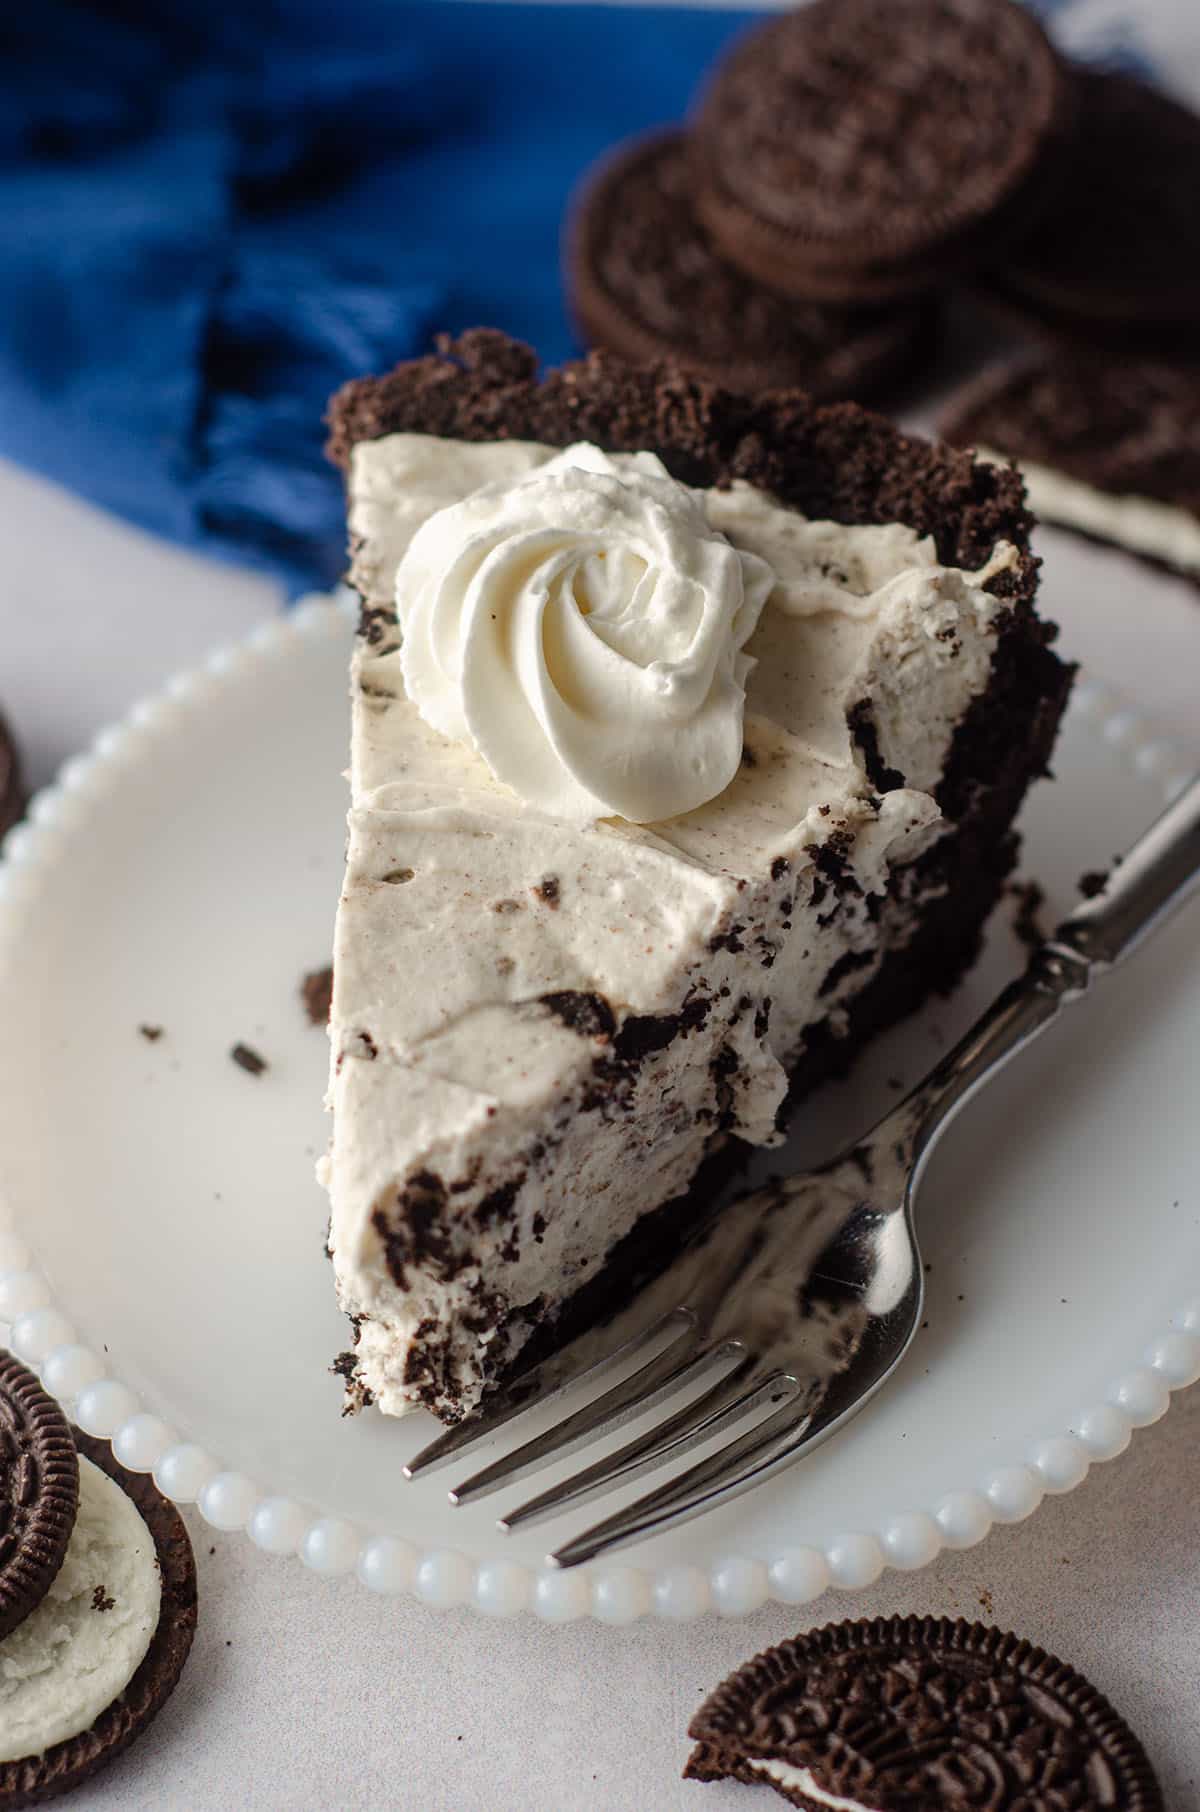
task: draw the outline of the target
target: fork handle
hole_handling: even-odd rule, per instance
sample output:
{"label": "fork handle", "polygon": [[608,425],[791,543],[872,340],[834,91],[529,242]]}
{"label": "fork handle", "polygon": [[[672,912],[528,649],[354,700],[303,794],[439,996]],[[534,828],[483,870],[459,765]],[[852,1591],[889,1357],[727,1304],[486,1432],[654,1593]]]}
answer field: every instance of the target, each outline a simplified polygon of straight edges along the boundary
{"label": "fork handle", "polygon": [[1196,777],[1113,869],[1100,892],[1083,902],[1060,924],[1049,943],[1074,953],[1094,968],[1108,968],[1129,954],[1200,887],[1200,778]]}
{"label": "fork handle", "polygon": [[915,1162],[922,1161],[949,1119],[989,1078],[1053,1022],[1066,1004],[1083,996],[1092,980],[1129,954],[1200,889],[1200,780],[1197,776],[1115,867],[1101,891],[1075,909],[1034,953],[1024,974],[1006,987],[960,1042],[943,1058],[907,1102]]}

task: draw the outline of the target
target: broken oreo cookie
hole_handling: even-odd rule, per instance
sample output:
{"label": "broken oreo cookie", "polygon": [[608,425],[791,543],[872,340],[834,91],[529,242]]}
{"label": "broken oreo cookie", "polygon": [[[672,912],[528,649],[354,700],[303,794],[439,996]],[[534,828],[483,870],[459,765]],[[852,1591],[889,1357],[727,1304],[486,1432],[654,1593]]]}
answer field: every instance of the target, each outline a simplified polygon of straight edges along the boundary
{"label": "broken oreo cookie", "polygon": [[688,1729],[697,1744],[684,1775],[701,1780],[729,1778],[766,1784],[803,1812],[823,1812],[832,1804],[853,1812],[916,1812],[987,1807],[993,1812],[1060,1812],[1068,1805],[1080,1812],[1163,1812],[1163,1798],[1143,1749],[1107,1700],[1079,1674],[1034,1645],[992,1627],[947,1619],[902,1617],[831,1624],[764,1653],[734,1672],[698,1711]]}

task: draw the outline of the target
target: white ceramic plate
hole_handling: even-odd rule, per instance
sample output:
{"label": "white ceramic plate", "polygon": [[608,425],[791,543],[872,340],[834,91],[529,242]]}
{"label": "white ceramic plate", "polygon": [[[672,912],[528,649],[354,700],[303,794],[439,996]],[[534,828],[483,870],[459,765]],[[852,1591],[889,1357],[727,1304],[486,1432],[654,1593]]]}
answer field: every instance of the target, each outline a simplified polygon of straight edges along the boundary
{"label": "white ceramic plate", "polygon": [[[962,1117],[936,1158],[923,1193],[922,1244],[931,1263],[929,1325],[899,1377],[848,1431],[790,1473],[722,1511],[586,1571],[543,1571],[544,1547],[580,1516],[510,1539],[494,1532],[492,1506],[449,1512],[442,1477],[408,1486],[400,1465],[433,1431],[428,1419],[339,1418],[340,1386],[326,1368],[346,1339],[322,1249],[327,1210],[312,1169],[324,1141],[325,1040],[300,1011],[299,978],[325,961],[341,869],[348,621],[333,605],[313,603],[177,683],[69,766],[10,841],[0,872],[0,1319],[82,1424],[211,1520],[326,1572],[357,1572],[368,1585],[501,1613],[528,1607],[549,1618],[747,1612],[770,1595],[801,1603],[833,1584],[863,1587],[886,1565],[914,1568],[1030,1513],[1047,1491],[1067,1491],[1166,1407],[1169,1389],[1200,1375],[1200,1121],[1193,1091],[1200,1015],[1199,921],[1194,911],[1072,1013]],[[1106,694],[1088,685],[1077,694],[1056,760],[1057,786],[1037,788],[1026,813],[1024,865],[1065,908],[1081,871],[1106,864],[1160,809],[1183,764]],[[820,1156],[924,1069],[1020,959],[1003,909],[983,961],[952,1002],[939,1002],[874,1048],[852,1080],[809,1102],[793,1156]],[[229,1060],[238,1040],[260,1049],[271,1067],[255,1078]]]}

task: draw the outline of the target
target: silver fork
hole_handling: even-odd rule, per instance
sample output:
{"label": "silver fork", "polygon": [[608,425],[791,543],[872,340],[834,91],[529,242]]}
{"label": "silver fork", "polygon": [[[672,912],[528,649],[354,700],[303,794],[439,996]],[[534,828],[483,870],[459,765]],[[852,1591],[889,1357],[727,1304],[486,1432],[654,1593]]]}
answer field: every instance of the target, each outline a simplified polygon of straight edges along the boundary
{"label": "silver fork", "polygon": [[802,1456],[845,1424],[880,1388],[905,1356],[921,1320],[925,1284],[913,1223],[917,1186],[938,1138],[964,1103],[1103,974],[1149,936],[1200,885],[1200,777],[1133,847],[1098,894],[1075,909],[956,1046],[863,1140],[816,1171],[774,1182],[724,1207],[622,1314],[535,1368],[483,1413],[443,1433],[404,1468],[410,1479],[447,1464],[559,1393],[621,1370],[619,1381],[451,1490],[451,1502],[464,1504],[515,1481],[659,1406],[668,1407],[649,1429],[501,1517],[500,1528],[510,1530],[560,1514],[728,1432],[727,1442],[548,1555],[550,1565],[572,1567],[705,1512],[746,1491]]}

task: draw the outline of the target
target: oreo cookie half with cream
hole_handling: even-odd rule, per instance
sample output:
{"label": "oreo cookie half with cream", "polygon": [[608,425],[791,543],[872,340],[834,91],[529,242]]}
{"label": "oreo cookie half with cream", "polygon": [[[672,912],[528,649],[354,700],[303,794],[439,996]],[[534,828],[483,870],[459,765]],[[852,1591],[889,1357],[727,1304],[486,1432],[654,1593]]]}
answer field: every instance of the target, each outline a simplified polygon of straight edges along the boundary
{"label": "oreo cookie half with cream", "polygon": [[842,1622],[808,1633],[758,1656],[733,1673],[703,1705],[688,1727],[697,1744],[684,1775],[701,1781],[728,1778],[769,1785],[801,1812],[951,1812],[955,1807],[1041,1812],[1163,1812],[1163,1797],[1141,1745],[1108,1701],[1081,1675],[1039,1648],[1009,1633],[961,1620],[910,1617]]}
{"label": "oreo cookie half with cream", "polygon": [[1016,460],[1025,480],[1031,506],[1040,519],[1103,541],[1200,581],[1200,368],[1059,351],[987,374],[952,398],[938,426],[944,438],[956,446],[976,447],[987,460]]}
{"label": "oreo cookie half with cream", "polygon": [[[4,1639],[25,1620],[42,1599],[61,1566],[75,1521],[78,1495],[78,1468],[70,1428],[58,1404],[44,1391],[35,1376],[9,1354],[0,1352],[0,1657]],[[3,1699],[0,1661],[0,1706]]]}
{"label": "oreo cookie half with cream", "polygon": [[6,1416],[14,1399],[54,1411],[53,1463],[68,1474],[59,1498],[69,1497],[74,1514],[59,1558],[36,1601],[0,1640],[0,1812],[38,1804],[76,1787],[119,1754],[146,1727],[174,1688],[188,1654],[196,1623],[196,1575],[191,1546],[180,1515],[148,1479],[127,1473],[115,1460],[108,1445],[79,1433],[72,1448],[68,1426],[31,1374],[6,1354],[0,1361],[0,1404]]}

